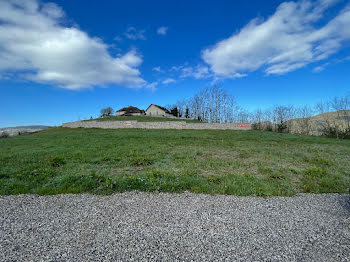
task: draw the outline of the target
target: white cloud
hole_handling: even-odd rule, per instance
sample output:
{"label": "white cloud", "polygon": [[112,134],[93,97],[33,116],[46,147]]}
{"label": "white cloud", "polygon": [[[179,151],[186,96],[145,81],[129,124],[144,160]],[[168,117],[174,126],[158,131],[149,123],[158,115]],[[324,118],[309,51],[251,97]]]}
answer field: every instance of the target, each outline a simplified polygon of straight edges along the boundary
{"label": "white cloud", "polygon": [[168,78],[164,80],[163,79],[162,84],[164,84],[175,83],[176,81],[176,80],[172,78]]}
{"label": "white cloud", "polygon": [[66,89],[77,89],[112,83],[129,87],[139,87],[147,83],[140,77],[140,73],[137,67],[142,63],[142,58],[133,50],[118,57],[112,57],[108,51],[108,46],[101,39],[90,36],[76,27],[66,27],[61,24],[65,14],[60,7],[52,3],[41,3],[36,0],[8,0],[0,2],[0,73],[16,73],[17,77],[21,77],[42,83],[55,84]]}
{"label": "white cloud", "polygon": [[341,59],[337,59],[336,61],[337,63],[341,63],[347,61],[349,61],[350,60],[350,56],[347,56]]}
{"label": "white cloud", "polygon": [[161,27],[157,29],[157,34],[160,35],[166,35],[168,30],[168,27],[162,26]]}
{"label": "white cloud", "polygon": [[334,59],[331,61],[315,67],[312,71],[315,73],[318,73],[325,70],[325,68],[331,65],[342,63],[350,60],[350,56],[346,56],[348,57],[344,57],[339,59]]}
{"label": "white cloud", "polygon": [[145,88],[149,89],[153,92],[157,90],[156,85],[157,87],[159,83],[157,81],[155,82],[150,83],[146,85],[145,84]]}
{"label": "white cloud", "polygon": [[162,70],[160,66],[158,66],[151,69],[153,70],[151,71],[155,71],[161,73],[165,71],[163,70]]}
{"label": "white cloud", "polygon": [[134,27],[128,27],[126,32],[124,34],[126,38],[133,40],[146,40],[146,38],[144,34],[145,32],[145,30],[138,30]]}
{"label": "white cloud", "polygon": [[312,69],[313,72],[316,73],[322,72],[330,63],[326,63],[324,64],[323,64]]}
{"label": "white cloud", "polygon": [[115,39],[114,40],[119,42],[123,41],[122,37],[118,36],[117,36],[113,38]]}
{"label": "white cloud", "polygon": [[177,71],[175,72],[179,71],[185,67],[183,66],[172,66],[170,69],[170,71]]}
{"label": "white cloud", "polygon": [[315,67],[312,71],[315,73],[318,73],[324,70],[326,68],[323,66],[319,66]]}
{"label": "white cloud", "polygon": [[179,77],[183,78],[192,77],[196,79],[202,79],[211,77],[213,75],[209,72],[209,68],[207,66],[203,66],[199,65],[195,67],[188,67],[190,66],[180,68],[179,70],[181,70],[181,76]]}
{"label": "white cloud", "polygon": [[339,50],[344,42],[350,40],[350,5],[347,5],[337,16],[330,20],[327,24],[320,26],[323,16],[325,10],[339,0],[320,0],[316,1],[304,0],[297,2],[287,2],[283,3],[279,6],[274,14],[265,21],[258,19],[254,19],[250,22],[237,33],[228,38],[218,42],[215,46],[206,49],[202,51],[202,57],[216,75],[224,77],[230,77],[240,74],[244,74],[262,68],[268,74],[283,74],[303,67],[310,63],[326,59]]}

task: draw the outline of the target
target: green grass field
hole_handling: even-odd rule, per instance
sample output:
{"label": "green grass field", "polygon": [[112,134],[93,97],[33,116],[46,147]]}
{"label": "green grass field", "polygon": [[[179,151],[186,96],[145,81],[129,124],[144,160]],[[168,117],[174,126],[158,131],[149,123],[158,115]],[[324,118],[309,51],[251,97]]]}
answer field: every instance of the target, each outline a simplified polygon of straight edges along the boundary
{"label": "green grass field", "polygon": [[85,129],[51,128],[34,134],[24,135],[6,139],[0,139],[0,194],[36,193],[41,194],[72,193],[90,192],[104,194],[134,190],[157,192],[179,192],[188,191],[201,193],[268,196],[275,195],[292,195],[299,192],[324,193],[336,192],[341,193],[348,193],[350,178],[350,141],[257,131],[207,130],[158,130],[124,129],[111,130],[99,129]]}
{"label": "green grass field", "polygon": [[94,119],[86,120],[84,121],[94,121],[92,120],[99,121],[129,121],[136,120],[139,122],[155,122],[174,121],[184,121],[188,123],[204,123],[198,120],[188,119],[180,119],[174,118],[160,117],[140,116],[109,116],[111,117],[106,117]]}

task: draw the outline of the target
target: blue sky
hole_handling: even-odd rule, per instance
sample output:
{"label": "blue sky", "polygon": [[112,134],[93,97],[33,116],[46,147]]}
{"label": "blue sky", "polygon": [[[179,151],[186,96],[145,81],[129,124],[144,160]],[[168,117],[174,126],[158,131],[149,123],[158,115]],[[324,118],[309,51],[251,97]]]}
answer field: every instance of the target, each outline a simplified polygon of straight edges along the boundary
{"label": "blue sky", "polygon": [[111,106],[116,109],[130,104],[145,109],[151,103],[162,105],[175,103],[179,99],[188,98],[203,88],[217,83],[234,95],[241,106],[247,109],[266,108],[276,104],[311,105],[334,96],[342,96],[350,93],[350,2],[341,0],[267,1],[256,0],[244,1],[133,1],[98,1],[62,0],[50,1],[22,0],[6,0],[0,2],[0,127],[33,124],[59,125],[64,122],[96,116],[102,107]]}

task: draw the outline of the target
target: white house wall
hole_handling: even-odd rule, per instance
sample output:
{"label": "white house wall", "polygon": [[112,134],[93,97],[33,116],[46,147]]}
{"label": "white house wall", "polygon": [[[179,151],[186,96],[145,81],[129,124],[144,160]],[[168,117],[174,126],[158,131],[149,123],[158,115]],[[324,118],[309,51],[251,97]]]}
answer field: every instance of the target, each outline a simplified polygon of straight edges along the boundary
{"label": "white house wall", "polygon": [[165,116],[168,114],[165,111],[157,107],[158,106],[151,105],[146,111],[146,115],[153,116]]}

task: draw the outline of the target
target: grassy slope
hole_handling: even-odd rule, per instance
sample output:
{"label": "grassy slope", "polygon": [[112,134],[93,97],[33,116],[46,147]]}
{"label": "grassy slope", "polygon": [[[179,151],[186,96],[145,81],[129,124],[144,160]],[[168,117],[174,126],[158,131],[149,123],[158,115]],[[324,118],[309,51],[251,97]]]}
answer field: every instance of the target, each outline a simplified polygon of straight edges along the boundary
{"label": "grassy slope", "polygon": [[160,117],[140,116],[109,116],[111,117],[97,118],[98,119],[84,120],[86,121],[90,121],[94,120],[99,121],[129,121],[136,120],[139,122],[155,122],[174,121],[184,121],[188,123],[204,123],[202,122],[197,120],[189,119],[180,119],[172,118]]}
{"label": "grassy slope", "polygon": [[0,194],[36,193],[44,194],[90,192],[97,193],[123,192],[129,190],[180,192],[187,190],[194,192],[246,195],[292,195],[298,192],[324,193],[329,192],[347,192],[350,179],[350,141],[313,137],[304,137],[293,135],[254,131],[210,130],[157,130],[123,129],[116,130],[51,128],[34,134],[21,136],[8,139],[0,139]]}

